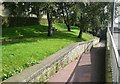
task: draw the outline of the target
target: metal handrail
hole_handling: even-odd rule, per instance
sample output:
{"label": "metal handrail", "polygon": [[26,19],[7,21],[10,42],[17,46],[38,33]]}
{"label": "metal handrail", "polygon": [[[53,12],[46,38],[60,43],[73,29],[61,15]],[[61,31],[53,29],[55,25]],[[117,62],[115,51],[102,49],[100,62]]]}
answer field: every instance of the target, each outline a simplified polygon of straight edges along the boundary
{"label": "metal handrail", "polygon": [[110,49],[110,55],[111,63],[112,75],[112,79],[113,83],[117,83],[120,84],[120,57],[116,46],[112,35],[109,28],[108,29],[108,33],[107,31],[108,36],[108,40]]}

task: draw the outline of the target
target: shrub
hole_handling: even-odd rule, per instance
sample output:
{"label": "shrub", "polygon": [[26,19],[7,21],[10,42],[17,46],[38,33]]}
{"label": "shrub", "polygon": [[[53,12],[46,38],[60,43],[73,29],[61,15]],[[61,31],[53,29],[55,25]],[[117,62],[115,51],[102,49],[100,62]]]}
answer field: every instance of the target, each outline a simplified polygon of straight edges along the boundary
{"label": "shrub", "polygon": [[37,25],[39,24],[39,19],[38,18],[30,17],[3,17],[2,20],[2,26],[5,27],[11,27],[20,26],[24,26]]}

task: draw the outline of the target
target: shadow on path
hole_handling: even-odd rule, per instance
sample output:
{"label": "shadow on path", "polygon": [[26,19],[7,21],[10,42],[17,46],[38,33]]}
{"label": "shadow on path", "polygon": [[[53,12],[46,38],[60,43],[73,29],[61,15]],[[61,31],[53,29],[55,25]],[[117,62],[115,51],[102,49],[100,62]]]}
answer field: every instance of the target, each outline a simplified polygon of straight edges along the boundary
{"label": "shadow on path", "polygon": [[91,51],[87,52],[84,54],[82,56],[78,61],[75,68],[72,73],[68,80],[67,79],[67,83],[76,82],[105,82],[105,47],[104,42],[99,43],[97,46],[96,46],[91,49]]}
{"label": "shadow on path", "polygon": [[72,62],[68,65],[62,69],[58,71],[55,75],[50,78],[48,82],[52,82],[50,83],[57,82],[61,82],[65,84],[65,83],[68,84],[74,84],[79,83],[77,84],[87,83],[85,82],[92,84],[91,82],[95,82],[93,83],[98,82],[96,83],[101,82],[102,82],[102,84],[105,82],[105,50],[106,52],[105,47],[105,42],[101,41],[103,42],[98,43],[96,46],[92,47],[90,51],[85,52],[79,59]]}

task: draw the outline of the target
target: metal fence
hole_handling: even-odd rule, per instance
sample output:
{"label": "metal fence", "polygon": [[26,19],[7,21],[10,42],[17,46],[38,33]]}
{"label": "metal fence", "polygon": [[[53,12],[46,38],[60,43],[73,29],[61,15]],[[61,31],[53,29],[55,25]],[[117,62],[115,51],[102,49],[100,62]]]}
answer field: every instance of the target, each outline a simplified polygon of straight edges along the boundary
{"label": "metal fence", "polygon": [[108,41],[110,52],[111,68],[112,72],[112,80],[113,84],[120,84],[120,57],[118,53],[117,47],[116,46],[112,35],[109,28],[108,27],[107,35]]}

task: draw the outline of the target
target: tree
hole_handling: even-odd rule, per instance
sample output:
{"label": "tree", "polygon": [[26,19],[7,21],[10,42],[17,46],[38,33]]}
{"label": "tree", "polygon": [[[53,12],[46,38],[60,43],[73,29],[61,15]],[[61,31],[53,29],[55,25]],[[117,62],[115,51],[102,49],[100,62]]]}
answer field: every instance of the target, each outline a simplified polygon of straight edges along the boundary
{"label": "tree", "polygon": [[87,3],[79,2],[77,3],[75,3],[74,6],[75,7],[74,10],[75,8],[74,13],[76,14],[76,18],[77,22],[76,20],[77,23],[75,23],[79,26],[80,30],[79,33],[78,38],[82,38],[82,32],[85,31],[85,26],[87,23],[87,16],[86,9]]}
{"label": "tree", "polygon": [[[81,2],[61,2],[57,3],[57,2],[52,3],[54,2],[45,3],[41,2],[37,3],[27,2],[20,2],[16,3],[14,2],[10,3],[4,2],[5,8],[7,8],[9,10],[10,16],[16,16],[29,17],[33,14],[36,15],[39,20],[40,20],[43,14],[47,14],[48,26],[48,36],[51,36],[52,34],[52,27],[53,17],[60,18],[64,17],[64,23],[66,24],[68,32],[69,31],[71,31],[71,25],[75,25],[79,26],[80,30],[79,33],[78,38],[82,38],[82,32],[90,31],[93,35],[97,35],[97,31],[98,33],[100,29],[107,24],[107,21],[110,20],[110,14],[112,7],[111,9],[111,4],[107,2],[107,3],[105,2],[101,3],[97,2],[93,3],[94,2],[85,2],[87,3]],[[107,10],[107,12],[104,11]]]}
{"label": "tree", "polygon": [[15,2],[9,3],[5,2],[3,3],[5,7],[5,8],[9,10],[9,16],[16,17],[31,17],[31,15],[36,15],[39,20],[40,20],[43,14],[47,14],[48,24],[48,36],[51,36],[52,34],[52,20],[53,12],[55,9],[55,4],[53,3],[44,3],[40,2],[38,3],[34,2],[36,3],[28,2],[17,2],[19,3]]}
{"label": "tree", "polygon": [[6,2],[1,3],[4,5],[5,9],[7,9],[9,12],[9,16],[16,17],[24,17],[28,16],[30,11],[30,7],[31,5],[30,4],[32,3],[28,2],[24,3],[26,2],[10,2],[12,3]]}
{"label": "tree", "polygon": [[68,32],[69,31],[71,31],[71,27],[70,29],[71,23],[71,16],[72,12],[71,7],[72,9],[73,3],[71,2],[61,2],[56,4],[58,4],[59,13],[64,19],[64,23],[66,24]]}
{"label": "tree", "polygon": [[42,2],[41,4],[41,2],[37,3],[39,2],[33,2],[35,3],[31,3],[31,8],[30,6],[31,9],[30,14],[32,14],[36,15],[39,20],[39,23],[44,13],[44,8],[46,3]]}
{"label": "tree", "polygon": [[48,36],[52,36],[53,32],[52,27],[53,16],[57,9],[56,10],[56,6],[55,3],[49,2],[50,3],[45,3],[44,5],[44,9],[45,13],[47,13],[48,27]]}
{"label": "tree", "polygon": [[109,15],[110,15],[109,11],[109,7],[106,7],[110,4],[108,3],[103,2],[105,3],[102,2],[102,3],[95,2],[97,3],[90,3],[88,14],[89,15],[91,30],[90,30],[93,35],[98,35],[102,28],[104,27],[104,29],[107,24],[108,19],[109,21]]}
{"label": "tree", "polygon": [[48,25],[48,36],[51,36],[52,34],[52,9],[50,5],[46,6],[48,7],[47,12]]}
{"label": "tree", "polygon": [[[82,32],[85,31],[83,32],[90,30],[88,31],[92,32],[93,35],[97,35],[101,28],[103,28],[100,26],[106,26],[107,22],[105,22],[109,20],[109,15],[110,15],[109,11],[105,12],[105,10],[110,10],[108,9],[110,8],[106,6],[110,6],[108,5],[111,3],[104,3],[106,2],[102,3],[96,2],[95,3],[89,2],[91,3],[86,3],[80,2],[82,3],[77,3],[76,6],[76,12],[79,23],[80,24],[78,24],[80,28],[80,32],[79,33],[78,38],[82,38]],[[106,9],[104,8],[106,7]]]}

